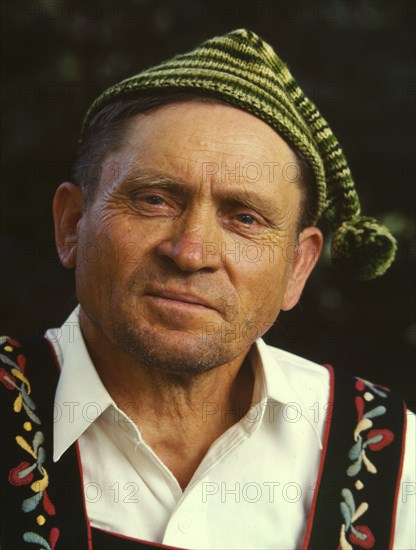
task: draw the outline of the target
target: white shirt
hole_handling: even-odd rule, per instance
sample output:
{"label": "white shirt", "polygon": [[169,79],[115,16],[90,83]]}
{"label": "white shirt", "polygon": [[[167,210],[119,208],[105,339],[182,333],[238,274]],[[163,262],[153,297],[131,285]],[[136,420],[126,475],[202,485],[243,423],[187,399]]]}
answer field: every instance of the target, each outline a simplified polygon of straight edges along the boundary
{"label": "white shirt", "polygon": [[[128,415],[128,406],[120,411],[100,380],[88,353],[79,325],[79,308],[75,309],[61,328],[48,330],[46,336],[53,343],[61,368],[55,401],[54,444],[54,461],[58,461],[65,451],[77,440],[79,445],[87,512],[92,526],[139,539],[192,549],[293,549],[301,547],[318,472],[329,392],[329,375],[325,368],[299,357],[266,345],[260,338],[250,351],[250,359],[255,379],[252,406],[246,415],[214,442],[183,492],[175,477],[142,438],[139,428],[140,421],[132,422]],[[397,514],[394,548],[408,550],[415,547],[415,416],[409,412],[406,449]],[[214,406],[211,402],[201,405],[201,413],[208,423]],[[237,414],[225,409],[222,414]]]}

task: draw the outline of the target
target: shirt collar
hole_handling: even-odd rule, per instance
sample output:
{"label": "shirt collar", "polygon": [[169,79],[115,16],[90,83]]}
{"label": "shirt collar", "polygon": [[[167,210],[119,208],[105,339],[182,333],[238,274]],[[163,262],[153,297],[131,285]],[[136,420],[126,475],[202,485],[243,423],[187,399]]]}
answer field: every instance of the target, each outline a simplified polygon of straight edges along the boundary
{"label": "shirt collar", "polygon": [[273,400],[284,405],[284,414],[288,415],[289,421],[301,415],[308,423],[315,433],[319,447],[323,448],[321,439],[313,415],[313,411],[304,404],[308,401],[307,396],[303,389],[305,385],[296,384],[294,376],[299,376],[299,365],[294,363],[293,358],[297,358],[295,363],[302,363],[302,367],[317,366],[302,358],[293,355],[277,348],[273,348],[273,356],[270,347],[260,338],[252,348],[250,359],[255,370],[255,386],[253,394],[253,402],[268,403]]}
{"label": "shirt collar", "polygon": [[79,324],[79,305],[60,328],[48,330],[46,336],[53,344],[61,364],[61,372],[55,396],[54,423],[54,445],[53,458],[56,463],[63,454],[108,407],[115,404],[104,386],[95,369],[85,344]]}

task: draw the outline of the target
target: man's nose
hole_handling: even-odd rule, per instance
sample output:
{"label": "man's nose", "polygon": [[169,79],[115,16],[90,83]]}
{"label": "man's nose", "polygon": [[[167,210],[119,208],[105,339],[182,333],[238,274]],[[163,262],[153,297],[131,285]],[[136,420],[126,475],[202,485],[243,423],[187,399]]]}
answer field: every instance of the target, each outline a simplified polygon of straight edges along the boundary
{"label": "man's nose", "polygon": [[207,213],[203,214],[198,212],[186,216],[183,219],[179,218],[172,223],[170,235],[161,242],[157,248],[158,254],[171,259],[181,271],[195,272],[201,270],[216,271],[221,265],[221,235],[222,231],[215,214],[211,215]]}

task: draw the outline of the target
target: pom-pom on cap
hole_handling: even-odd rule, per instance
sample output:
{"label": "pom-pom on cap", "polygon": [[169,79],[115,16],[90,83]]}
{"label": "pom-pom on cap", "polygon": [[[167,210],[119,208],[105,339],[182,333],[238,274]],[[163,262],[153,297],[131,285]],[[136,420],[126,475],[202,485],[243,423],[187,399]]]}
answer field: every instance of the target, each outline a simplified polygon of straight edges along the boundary
{"label": "pom-pom on cap", "polygon": [[358,216],[353,219],[345,221],[340,225],[333,236],[331,247],[332,260],[339,268],[347,270],[355,279],[362,281],[370,280],[383,274],[390,266],[394,259],[397,248],[397,242],[386,227],[378,223],[373,217]]}

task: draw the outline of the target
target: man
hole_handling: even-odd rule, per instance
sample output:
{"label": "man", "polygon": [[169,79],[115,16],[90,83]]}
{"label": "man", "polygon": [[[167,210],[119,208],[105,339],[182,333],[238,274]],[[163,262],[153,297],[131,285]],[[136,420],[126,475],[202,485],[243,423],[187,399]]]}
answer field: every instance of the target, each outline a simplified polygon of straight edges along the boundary
{"label": "man", "polygon": [[111,87],[96,100],[85,118],[73,183],[63,183],[55,194],[54,213],[58,253],[64,266],[75,271],[79,305],[62,328],[47,331],[60,373],[55,375],[50,351],[44,341],[27,342],[5,339],[2,348],[6,444],[13,461],[2,457],[2,481],[7,484],[2,536],[4,548],[133,548],[157,546],[185,548],[412,548],[414,533],[414,416],[407,416],[400,401],[386,389],[265,345],[260,338],[280,313],[295,306],[322,249],[323,237],[315,222],[320,220],[335,232],[331,249],[336,263],[363,281],[382,274],[393,261],[396,244],[390,233],[371,218],[361,217],[358,198],[342,151],[326,123],[270,47],[251,31],[237,30]]}

